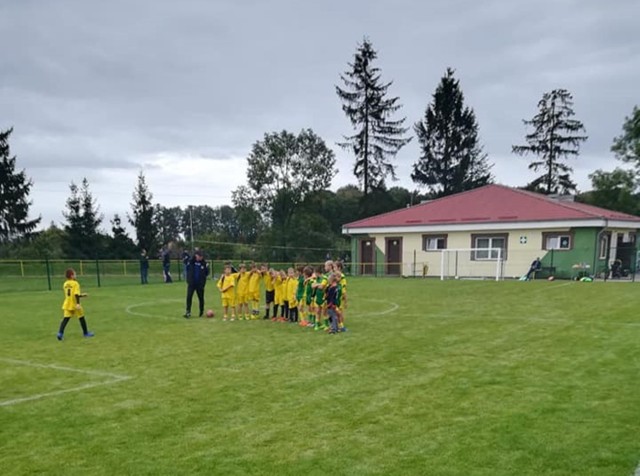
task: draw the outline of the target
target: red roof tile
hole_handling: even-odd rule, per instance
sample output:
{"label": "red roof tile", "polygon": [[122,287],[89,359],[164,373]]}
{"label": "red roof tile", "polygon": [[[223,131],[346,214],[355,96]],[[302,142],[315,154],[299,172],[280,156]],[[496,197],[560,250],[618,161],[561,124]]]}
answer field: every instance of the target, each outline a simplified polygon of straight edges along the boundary
{"label": "red roof tile", "polygon": [[344,225],[345,228],[358,228],[475,223],[494,223],[601,219],[640,222],[640,217],[575,202],[556,200],[544,195],[499,185],[488,185],[469,191],[460,193],[406,208],[367,218]]}

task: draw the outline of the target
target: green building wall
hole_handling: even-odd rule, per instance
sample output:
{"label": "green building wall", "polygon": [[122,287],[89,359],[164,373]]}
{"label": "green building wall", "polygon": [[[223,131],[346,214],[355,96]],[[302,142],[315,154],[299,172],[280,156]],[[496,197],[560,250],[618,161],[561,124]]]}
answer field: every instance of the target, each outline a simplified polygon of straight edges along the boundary
{"label": "green building wall", "polygon": [[[606,268],[606,259],[599,259],[598,254],[599,250],[598,235],[600,228],[576,228],[571,230],[573,234],[573,241],[571,250],[549,250],[541,259],[543,268],[551,267],[555,269],[555,277],[563,279],[571,279],[577,277],[580,272],[585,272],[590,275],[598,273],[602,271]],[[586,263],[590,268],[584,269],[574,269],[573,266],[580,263]]]}

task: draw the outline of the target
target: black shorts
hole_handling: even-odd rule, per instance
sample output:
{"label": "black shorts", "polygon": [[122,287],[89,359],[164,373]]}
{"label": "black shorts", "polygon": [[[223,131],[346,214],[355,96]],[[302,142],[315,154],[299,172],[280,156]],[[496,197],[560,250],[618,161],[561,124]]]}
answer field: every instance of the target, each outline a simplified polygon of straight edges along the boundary
{"label": "black shorts", "polygon": [[275,292],[275,290],[270,290],[272,291],[265,291],[265,300],[266,304],[270,304],[274,302]]}

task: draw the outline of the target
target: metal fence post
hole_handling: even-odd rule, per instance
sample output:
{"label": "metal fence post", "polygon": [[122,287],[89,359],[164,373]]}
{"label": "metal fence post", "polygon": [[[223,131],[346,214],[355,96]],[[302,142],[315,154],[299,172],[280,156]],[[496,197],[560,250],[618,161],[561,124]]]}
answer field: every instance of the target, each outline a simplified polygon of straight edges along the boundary
{"label": "metal fence post", "polygon": [[99,261],[97,257],[96,258],[95,262],[96,264],[96,269],[97,283],[98,287],[101,287],[100,271],[99,266]]}
{"label": "metal fence post", "polygon": [[51,281],[51,274],[50,265],[48,257],[46,258],[45,259],[46,269],[47,273],[48,289],[50,291],[52,290]]}

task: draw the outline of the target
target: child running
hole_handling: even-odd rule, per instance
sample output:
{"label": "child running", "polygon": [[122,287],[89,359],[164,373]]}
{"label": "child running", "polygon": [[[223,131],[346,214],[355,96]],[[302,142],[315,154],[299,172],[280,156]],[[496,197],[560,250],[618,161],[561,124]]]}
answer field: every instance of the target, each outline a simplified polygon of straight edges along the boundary
{"label": "child running", "polygon": [[63,284],[64,300],[62,306],[63,314],[63,318],[60,324],[57,339],[61,342],[63,339],[66,326],[71,318],[78,318],[85,338],[89,338],[94,336],[93,332],[88,331],[87,324],[85,318],[84,311],[80,303],[80,299],[89,296],[85,293],[81,293],[79,282],[76,279],[76,274],[74,269],[70,268],[65,271],[66,282]]}

